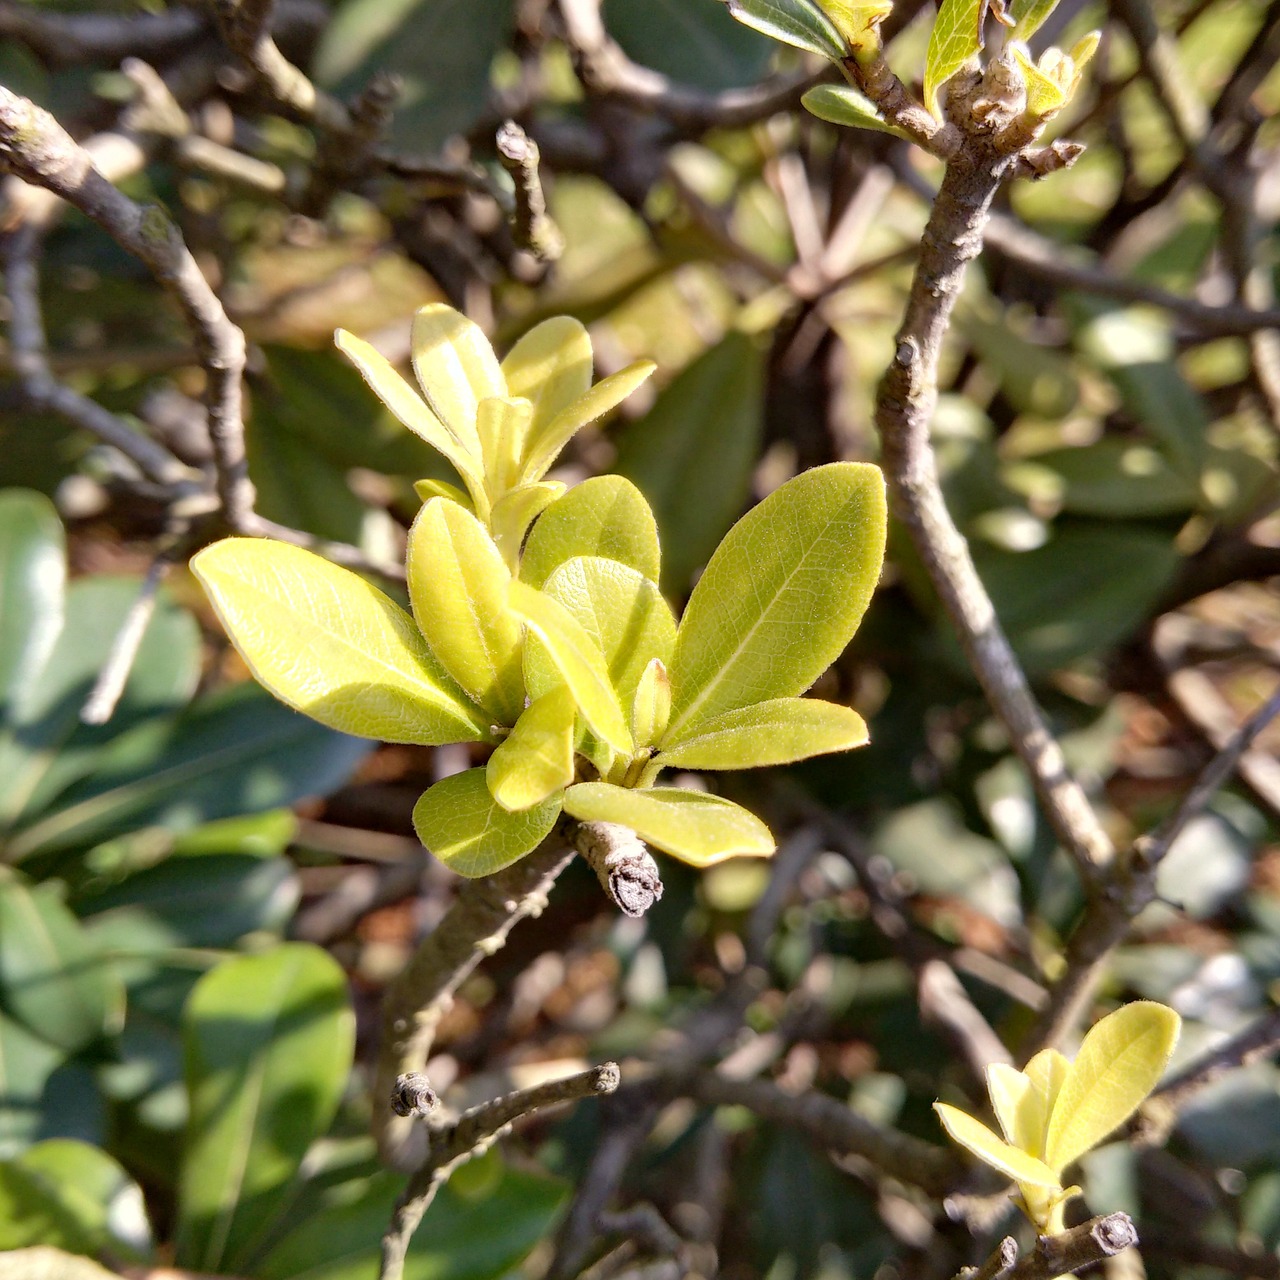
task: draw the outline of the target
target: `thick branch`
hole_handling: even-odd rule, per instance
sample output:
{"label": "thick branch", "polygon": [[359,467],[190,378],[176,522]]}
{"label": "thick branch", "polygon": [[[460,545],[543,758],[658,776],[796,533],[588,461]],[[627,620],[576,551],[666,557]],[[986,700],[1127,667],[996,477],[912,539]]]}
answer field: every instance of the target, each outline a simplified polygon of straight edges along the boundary
{"label": "thick branch", "polygon": [[1051,1280],[1055,1277],[1076,1272],[1111,1257],[1138,1242],[1137,1233],[1130,1218],[1122,1212],[1094,1219],[1054,1236],[1040,1237],[1034,1250],[1023,1257],[1006,1275],[1008,1280]]}

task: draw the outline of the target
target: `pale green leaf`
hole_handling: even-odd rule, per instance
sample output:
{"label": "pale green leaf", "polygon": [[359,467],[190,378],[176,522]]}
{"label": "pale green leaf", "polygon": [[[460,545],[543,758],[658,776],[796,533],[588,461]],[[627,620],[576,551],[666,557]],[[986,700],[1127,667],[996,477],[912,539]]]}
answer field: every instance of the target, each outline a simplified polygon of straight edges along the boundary
{"label": "pale green leaf", "polygon": [[985,1163],[1017,1182],[1035,1187],[1058,1188],[1061,1182],[1050,1167],[1035,1157],[1005,1142],[982,1123],[960,1110],[947,1104],[935,1101],[934,1109],[950,1137]]}
{"label": "pale green leaf", "polygon": [[672,720],[666,736],[671,743],[686,740],[707,721],[740,707],[804,692],[846,646],[865,611],[879,577],[883,557],[887,518],[884,481],[879,469],[867,464],[834,463],[807,471],[774,491],[730,530],[696,586],[682,620],[670,669],[673,692]]}
{"label": "pale green leaf", "polygon": [[1071,1068],[1071,1063],[1059,1050],[1047,1048],[1034,1055],[1026,1064],[1024,1072],[1031,1081],[1041,1098],[1044,1111],[1044,1127],[1047,1131],[1048,1119],[1053,1111],[1058,1096]]}
{"label": "pale green leaf", "polygon": [[654,745],[662,736],[669,720],[671,700],[670,680],[665,663],[655,657],[646,666],[636,689],[632,703],[631,720],[632,735],[638,749]]}
{"label": "pale green leaf", "polygon": [[940,88],[976,56],[982,47],[981,15],[985,12],[984,0],[943,0],[931,33],[927,52],[924,82],[924,97],[926,106],[936,116],[940,116],[938,95]]}
{"label": "pale green leaf", "polygon": [[1123,1006],[1097,1023],[1088,1033],[1060,1089],[1049,1120],[1044,1160],[1054,1168],[1062,1171],[1128,1119],[1157,1084],[1177,1043],[1181,1019],[1172,1009],[1152,1001],[1139,1001]]}
{"label": "pale green leaf", "polygon": [[584,719],[595,734],[615,750],[629,756],[633,749],[630,733],[600,647],[562,604],[544,593],[517,581],[510,583],[508,599],[512,608],[542,643],[571,691]]}
{"label": "pale green leaf", "polygon": [[531,432],[526,455],[522,465],[522,479],[526,482],[538,480],[551,466],[562,449],[582,427],[601,418],[628,397],[654,372],[656,365],[650,360],[639,360],[596,384],[558,413],[554,419]]}
{"label": "pale green leaf", "polygon": [[1008,13],[1014,24],[1013,28],[1009,34],[1009,38],[1024,41],[1028,40],[1050,15],[1057,6],[1059,0],[1009,0]]}
{"label": "pale green leaf", "polygon": [[1013,41],[1009,47],[1015,61],[1022,73],[1026,86],[1026,110],[1029,115],[1045,121],[1060,111],[1069,98],[1069,87],[1057,78],[1046,74],[1031,57],[1025,45]]}
{"label": "pale green leaf", "polygon": [[335,730],[387,741],[433,745],[487,738],[489,719],[456,688],[408,614],[364,579],[300,548],[265,540],[234,538],[217,542],[194,557],[190,566],[204,586],[228,634],[258,680],[280,700]]}
{"label": "pale green leaf", "polygon": [[633,483],[620,476],[608,475],[588,479],[571,489],[544,511],[531,530],[521,559],[520,580],[540,588],[559,565],[577,556],[599,556],[626,564],[651,580],[658,581],[660,553],[656,521],[645,499]]}
{"label": "pale green leaf", "polygon": [[480,445],[476,427],[478,405],[482,399],[507,395],[506,383],[489,341],[476,324],[448,305],[439,303],[426,305],[415,314],[411,331],[411,347],[413,367],[424,396],[436,416],[474,456],[480,457]]}
{"label": "pale green leaf", "polygon": [[802,105],[817,118],[841,126],[869,129],[903,137],[908,136],[880,117],[873,103],[852,86],[839,84],[823,84],[809,90],[801,97]]}
{"label": "pale green leaf", "polygon": [[1043,1095],[1032,1080],[1024,1073],[1007,1064],[998,1062],[988,1065],[986,1074],[988,1090],[993,1109],[1006,1139],[1010,1144],[1037,1158],[1042,1157],[1048,1112]]}
{"label": "pale green leaf", "polygon": [[435,784],[419,798],[413,813],[414,827],[424,846],[447,867],[468,878],[486,876],[504,868],[533,850],[551,832],[562,809],[559,794],[521,812],[509,812],[497,803],[488,789],[485,768],[472,768]]}
{"label": "pale green leaf", "polygon": [[247,1274],[247,1261],[264,1234],[294,1202],[294,1181],[307,1150],[329,1128],[351,1071],[355,1029],[345,973],[325,951],[308,943],[286,943],[263,953],[228,959],[199,979],[182,1013],[186,1079],[191,1111],[183,1152],[177,1208],[176,1259],[179,1266],[199,1271]]}
{"label": "pale green leaf", "polygon": [[853,52],[874,51],[880,47],[879,27],[892,10],[892,0],[816,0],[817,7],[828,17],[848,46]]}
{"label": "pale green leaf", "polygon": [[562,482],[544,481],[532,484],[525,484],[509,490],[495,503],[489,517],[489,525],[492,536],[504,559],[514,572],[519,564],[520,551],[531,524],[548,506],[564,494],[566,487]]}
{"label": "pale green leaf", "polygon": [[413,489],[423,504],[435,497],[443,497],[455,502],[469,511],[473,510],[473,504],[470,497],[457,487],[442,480],[428,478],[414,482]]}
{"label": "pale green leaf", "polygon": [[487,783],[491,794],[502,807],[510,811],[526,810],[542,802],[571,783],[574,776],[574,737],[576,705],[567,685],[560,685],[533,702],[522,714],[508,737],[497,747],[486,766]]}
{"label": "pale green leaf", "polygon": [[480,402],[477,411],[477,430],[480,440],[487,486],[491,496],[504,493],[515,485],[519,463],[532,419],[533,408],[529,400],[505,397],[489,397]]}
{"label": "pale green leaf", "polygon": [[520,625],[505,606],[510,574],[496,546],[476,517],[448,499],[436,498],[425,504],[410,530],[406,566],[409,592],[415,619],[433,653],[451,677],[500,723],[513,724],[523,708]]}
{"label": "pale green leaf", "polygon": [[339,328],[335,334],[335,344],[355,365],[369,386],[392,414],[408,428],[442,454],[457,470],[474,494],[482,485],[478,438],[472,446],[467,446],[450,430],[386,359],[370,344]]}
{"label": "pale green leaf", "polygon": [[534,432],[549,425],[561,412],[590,391],[593,368],[593,357],[591,339],[584,325],[572,316],[557,316],[544,321],[527,332],[512,348],[501,364],[509,396],[528,399],[533,407]]}
{"label": "pale green leaf", "polygon": [[617,822],[631,829],[648,843],[696,867],[706,867],[735,856],[766,856],[774,852],[775,843],[767,826],[747,810],[721,797],[679,788],[630,789],[602,782],[575,784],[564,793],[564,810],[580,820]]}
{"label": "pale green leaf", "polygon": [[848,707],[808,698],[781,698],[760,702],[700,721],[690,733],[676,741],[668,734],[655,761],[659,767],[676,766],[694,769],[741,769],[789,763],[818,755],[855,748],[868,742],[867,726],[862,717]]}
{"label": "pale green leaf", "polygon": [[848,51],[841,36],[829,19],[814,5],[805,0],[727,0],[729,11],[739,22],[779,41],[816,54],[833,61],[840,61]]}

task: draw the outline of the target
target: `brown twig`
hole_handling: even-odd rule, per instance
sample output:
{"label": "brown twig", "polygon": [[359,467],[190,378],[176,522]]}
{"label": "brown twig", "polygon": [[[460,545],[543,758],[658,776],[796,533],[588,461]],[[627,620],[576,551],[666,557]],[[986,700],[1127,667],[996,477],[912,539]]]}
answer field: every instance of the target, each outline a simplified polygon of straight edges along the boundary
{"label": "brown twig", "polygon": [[515,192],[514,206],[511,216],[512,230],[518,246],[528,250],[540,263],[549,264],[559,259],[564,249],[564,237],[548,213],[539,170],[540,153],[537,145],[515,121],[508,120],[498,129],[495,142],[500,163],[513,181]]}
{"label": "brown twig", "polygon": [[1008,1273],[1008,1280],[1051,1280],[1055,1277],[1076,1272],[1110,1257],[1137,1243],[1137,1233],[1130,1218],[1125,1213],[1114,1213],[1094,1219],[1056,1235],[1039,1237],[1034,1250],[1023,1256]]}
{"label": "brown twig", "polygon": [[414,1173],[398,1202],[391,1224],[383,1239],[380,1280],[400,1280],[409,1243],[424,1213],[456,1167],[488,1150],[515,1121],[545,1107],[615,1092],[619,1082],[619,1069],[613,1062],[574,1075],[518,1091],[472,1108],[450,1124],[431,1131],[426,1163]]}

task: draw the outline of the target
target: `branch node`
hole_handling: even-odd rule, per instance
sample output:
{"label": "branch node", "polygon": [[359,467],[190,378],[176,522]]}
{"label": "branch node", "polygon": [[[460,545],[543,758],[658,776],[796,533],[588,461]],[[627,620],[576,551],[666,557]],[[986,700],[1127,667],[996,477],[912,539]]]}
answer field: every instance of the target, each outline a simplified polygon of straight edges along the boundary
{"label": "branch node", "polygon": [[642,917],[654,903],[661,899],[663,887],[657,865],[650,852],[634,831],[620,824],[604,822],[584,822],[577,825],[574,843],[595,873],[607,895],[624,914],[634,918]]}
{"label": "branch node", "polygon": [[391,1107],[398,1116],[425,1118],[439,1106],[439,1099],[427,1076],[422,1073],[412,1072],[398,1076],[390,1098]]}

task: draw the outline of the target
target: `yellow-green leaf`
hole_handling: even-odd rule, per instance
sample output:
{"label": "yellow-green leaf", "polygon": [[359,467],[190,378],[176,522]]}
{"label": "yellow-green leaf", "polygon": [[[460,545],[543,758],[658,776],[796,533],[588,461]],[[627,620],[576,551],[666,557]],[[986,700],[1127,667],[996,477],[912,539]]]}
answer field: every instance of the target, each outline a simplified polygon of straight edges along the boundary
{"label": "yellow-green leaf", "polygon": [[508,565],[515,571],[519,564],[520,552],[530,525],[547,507],[565,492],[566,486],[560,482],[543,481],[535,484],[521,485],[506,492],[494,505],[489,517],[489,527],[495,542]]}
{"label": "yellow-green leaf", "polygon": [[480,439],[486,482],[491,496],[501,495],[515,485],[518,465],[532,418],[533,408],[529,400],[505,397],[490,397],[480,401],[477,410],[477,431]]}
{"label": "yellow-green leaf", "polygon": [[981,16],[986,10],[985,0],[943,0],[931,33],[927,52],[924,82],[925,105],[936,116],[940,116],[938,90],[968,63],[982,48]]}
{"label": "yellow-green leaf", "polygon": [[767,827],[749,811],[720,797],[678,788],[629,789],[600,781],[573,785],[564,794],[564,810],[581,821],[610,821],[629,827],[648,843],[696,867],[705,867],[735,856],[766,856],[774,852],[775,843]]}
{"label": "yellow-green leaf", "polygon": [[520,625],[507,608],[506,596],[510,573],[494,543],[474,515],[448,499],[435,498],[423,507],[409,533],[406,570],[410,597],[416,621],[437,659],[455,680],[500,723],[513,724],[523,708]]}
{"label": "yellow-green leaf", "polygon": [[879,47],[879,26],[892,10],[892,0],[817,0],[818,7],[825,13],[853,51],[873,50]]}
{"label": "yellow-green leaf", "polygon": [[414,482],[413,488],[420,500],[425,503],[435,497],[443,497],[455,502],[469,510],[473,510],[473,505],[469,496],[455,486],[444,481],[432,478],[428,478]]}
{"label": "yellow-green leaf", "polygon": [[636,689],[632,704],[631,719],[632,736],[638,749],[654,745],[662,736],[669,720],[671,700],[670,680],[664,662],[655,657],[646,666]]}
{"label": "yellow-green leaf", "polygon": [[[1031,1081],[1041,1098],[1044,1112],[1044,1130],[1047,1131],[1048,1119],[1052,1113],[1059,1093],[1071,1067],[1070,1061],[1058,1050],[1048,1047],[1032,1057],[1025,1066],[1024,1072]],[[1036,1153],[1043,1156],[1043,1149]]]}
{"label": "yellow-green leaf", "polygon": [[339,328],[335,334],[335,344],[355,365],[369,386],[392,414],[408,428],[442,454],[457,470],[474,494],[478,485],[482,488],[478,439],[471,449],[441,420],[386,359],[370,344]]}
{"label": "yellow-green leaf", "polygon": [[1057,6],[1059,0],[1011,0],[1008,6],[1009,15],[1014,24],[1009,38],[1023,41],[1028,40],[1050,15]]}
{"label": "yellow-green leaf", "polygon": [[561,685],[536,700],[523,712],[509,736],[500,744],[488,761],[486,775],[490,793],[503,808],[512,811],[525,810],[539,804],[571,783],[574,776],[573,752],[576,705],[567,685]]}
{"label": "yellow-green leaf", "polygon": [[414,621],[389,598],[355,574],[297,547],[265,540],[233,538],[213,544],[194,557],[190,566],[205,588],[227,632],[257,679],[276,697],[322,723],[344,732],[395,742],[435,745],[458,741],[478,741],[488,737],[488,718],[465,698],[432,653]]}
{"label": "yellow-green leaf", "polygon": [[983,1124],[959,1109],[940,1102],[934,1102],[934,1109],[950,1137],[985,1163],[1018,1182],[1037,1187],[1058,1189],[1060,1181],[1051,1168],[1039,1159],[1005,1142]]}
{"label": "yellow-green leaf", "polygon": [[1058,113],[1065,104],[1069,96],[1066,85],[1043,71],[1030,56],[1025,46],[1015,42],[1009,46],[1015,61],[1022,73],[1026,86],[1026,109],[1028,114],[1039,119],[1046,120]]}
{"label": "yellow-green leaf", "polygon": [[673,691],[672,721],[666,738],[673,743],[689,739],[708,720],[757,702],[802,694],[847,645],[869,602],[882,566],[887,517],[884,481],[879,469],[868,464],[836,463],[808,470],[777,489],[739,521],[724,538],[694,590],[680,626],[670,671]]}
{"label": "yellow-green leaf", "polygon": [[514,580],[510,585],[508,598],[512,609],[541,641],[571,691],[584,719],[595,734],[620,754],[629,755],[633,749],[630,733],[600,648],[562,604],[542,592]]}
{"label": "yellow-green leaf", "polygon": [[883,120],[878,113],[873,103],[852,86],[840,84],[823,84],[806,91],[801,100],[805,109],[818,118],[837,125],[868,129],[892,134],[899,137],[908,137],[903,131]]}
{"label": "yellow-green leaf", "polygon": [[587,479],[570,490],[544,510],[531,531],[521,559],[520,580],[540,588],[559,565],[577,556],[599,556],[626,564],[653,581],[659,580],[660,552],[656,521],[646,501],[634,484],[620,476],[608,475]]}
{"label": "yellow-green leaf", "polygon": [[1048,1122],[1045,1162],[1062,1171],[1130,1117],[1159,1081],[1177,1042],[1181,1018],[1169,1007],[1150,1001],[1139,1001],[1123,1006],[1097,1023],[1088,1033],[1060,1089]]}
{"label": "yellow-green leaf", "polygon": [[411,329],[411,346],[413,367],[424,396],[435,414],[477,458],[481,455],[476,427],[478,404],[484,398],[507,395],[506,383],[489,341],[475,323],[445,304],[429,304],[416,312]]}
{"label": "yellow-green leaf", "polygon": [[501,364],[509,396],[527,398],[533,406],[533,420],[535,431],[550,424],[557,416],[590,390],[593,368],[593,356],[590,336],[581,322],[574,317],[560,316],[543,321],[528,332],[516,343]]}
{"label": "yellow-green leaf", "polygon": [[424,846],[441,862],[464,877],[473,878],[493,874],[532,851],[552,830],[562,809],[559,794],[521,812],[511,812],[498,805],[488,789],[485,768],[473,768],[438,782],[420,797],[412,813],[415,829]]}
{"label": "yellow-green leaf", "polygon": [[602,417],[631,395],[655,370],[656,366],[651,360],[639,360],[596,384],[558,413],[554,419],[531,432],[526,456],[522,465],[522,477],[525,482],[537,480],[548,470],[568,441],[584,426]]}
{"label": "yellow-green leaf", "polygon": [[661,753],[655,761],[660,767],[675,766],[696,769],[741,769],[789,763],[813,756],[863,746],[868,740],[867,725],[860,715],[846,707],[814,699],[782,698],[760,702],[701,721],[692,732],[676,741],[668,734],[661,744]]}
{"label": "yellow-green leaf", "polygon": [[987,1069],[987,1086],[993,1109],[1006,1139],[1009,1143],[1023,1151],[1038,1158],[1042,1158],[1047,1115],[1044,1096],[1029,1077],[1008,1064],[992,1062]]}

